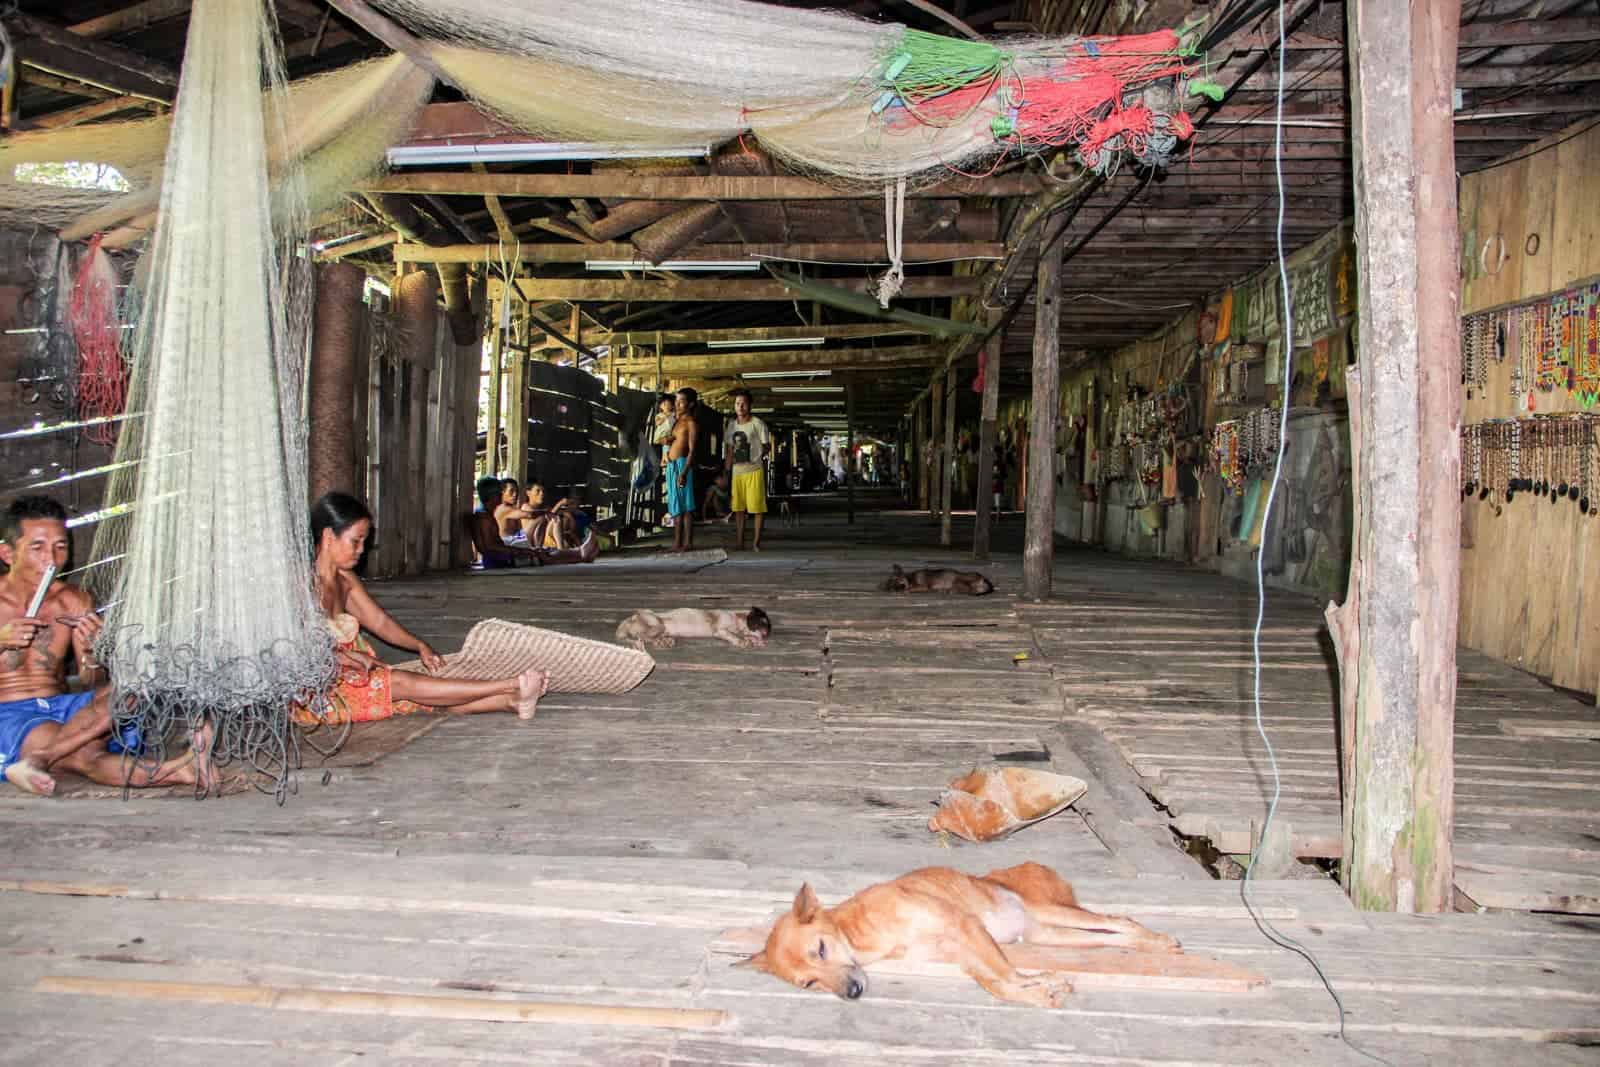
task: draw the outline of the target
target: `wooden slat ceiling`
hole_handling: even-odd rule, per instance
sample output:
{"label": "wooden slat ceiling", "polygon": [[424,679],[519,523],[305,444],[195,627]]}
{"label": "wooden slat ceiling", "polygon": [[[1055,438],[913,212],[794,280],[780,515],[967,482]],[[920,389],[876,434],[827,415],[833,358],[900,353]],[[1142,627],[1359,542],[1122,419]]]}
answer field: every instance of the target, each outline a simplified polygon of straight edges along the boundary
{"label": "wooden slat ceiling", "polygon": [[[1276,61],[1262,62],[1278,39],[1275,14],[1249,24],[1211,54],[1218,82],[1239,87],[1205,121],[1191,148],[1166,173],[1117,173],[1071,207],[1061,318],[1064,347],[1082,352],[1110,348],[1155,330],[1225,283],[1271,261],[1277,212],[1273,157]],[[428,224],[433,243],[482,244],[508,231],[535,251],[525,270],[543,292],[560,293],[559,279],[585,277],[577,248],[652,247],[686,226],[696,236],[672,258],[723,258],[744,246],[761,245],[766,255],[826,251],[833,260],[875,259],[884,239],[882,196],[738,200],[751,172],[677,161],[676,171],[631,164],[490,165],[484,175],[593,174],[597,180],[575,190],[534,188],[539,195],[485,196],[398,188],[380,195],[406,201]],[[1464,0],[1456,132],[1459,168],[1466,173],[1600,110],[1600,11],[1591,0]],[[13,128],[48,127],[129,116],[170,102],[187,22],[188,0],[23,0],[8,26],[20,59]],[[1290,248],[1302,244],[1351,214],[1351,159],[1346,108],[1343,5],[1333,0],[1287,0],[1294,27],[1286,54],[1283,169],[1288,195],[1284,235]],[[606,343],[614,330],[637,341],[663,329],[694,339],[667,343],[668,356],[694,356],[694,381],[718,391],[753,357],[736,351],[707,351],[704,332],[759,327],[870,325],[858,315],[786,299],[682,301],[699,289],[652,271],[616,298],[553,295],[538,308],[548,321],[566,325],[574,302],[583,314],[585,344]],[[1030,188],[1046,188],[1039,161],[1016,162],[1001,179],[1006,197],[980,196],[970,187],[908,201],[904,240],[939,252],[991,256],[1016,234]],[[1131,33],[1175,24],[1219,5],[1195,0],[1161,0],[1140,5],[1102,0],[943,0],[942,6],[982,32]],[[294,77],[384,52],[371,37],[317,0],[277,0]],[[860,372],[862,419],[888,431],[930,371],[898,366]],[[349,218],[330,221],[325,238],[359,233],[357,260],[380,272],[392,271],[395,248],[377,214],[353,209]],[[908,266],[909,290],[964,292],[1000,265],[979,260]],[[789,6],[830,7],[946,33],[943,24],[900,0],[781,0]],[[817,359],[838,364],[848,351],[914,347],[931,367],[941,356],[925,337],[854,334],[830,337]],[[463,125],[480,127],[478,136],[504,135],[443,87],[416,136],[422,142]],[[718,201],[679,200],[647,208],[663,174],[710,175],[713,168],[728,184],[705,187]],[[1010,263],[998,298],[1019,299],[1033,270],[1036,248],[1027,240]],[[973,313],[962,295],[926,295],[900,301],[906,309],[939,316]],[[1022,357],[1032,346],[1032,305],[1023,302],[1004,336],[1008,356]],[[845,263],[804,267],[810,277],[856,281],[882,269]],[[1004,382],[1011,389],[1026,382],[1026,359],[1007,358]],[[447,186],[469,172],[464,165],[405,170],[440,175]]]}

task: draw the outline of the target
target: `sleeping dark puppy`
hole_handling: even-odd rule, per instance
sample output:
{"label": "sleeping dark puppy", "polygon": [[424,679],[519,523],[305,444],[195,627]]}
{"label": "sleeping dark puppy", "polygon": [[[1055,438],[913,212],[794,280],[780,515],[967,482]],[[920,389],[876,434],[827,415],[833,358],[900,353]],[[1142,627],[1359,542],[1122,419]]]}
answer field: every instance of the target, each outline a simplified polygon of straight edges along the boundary
{"label": "sleeping dark puppy", "polygon": [[985,595],[995,591],[992,582],[980,573],[958,571],[942,568],[925,568],[907,573],[898,565],[893,566],[893,575],[882,584],[882,590],[892,592],[931,592],[974,595]]}

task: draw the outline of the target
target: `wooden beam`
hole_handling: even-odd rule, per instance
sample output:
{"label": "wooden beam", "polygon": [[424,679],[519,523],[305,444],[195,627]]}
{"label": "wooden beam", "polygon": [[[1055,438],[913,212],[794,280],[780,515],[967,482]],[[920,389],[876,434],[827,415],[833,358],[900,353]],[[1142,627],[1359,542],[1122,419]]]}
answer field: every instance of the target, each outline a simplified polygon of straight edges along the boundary
{"label": "wooden beam", "polygon": [[[564,199],[574,197],[621,200],[700,200],[723,201],[821,200],[881,199],[881,190],[851,189],[798,177],[782,176],[655,176],[644,174],[610,173],[585,175],[446,172],[410,172],[372,179],[362,188],[372,192],[472,196],[490,195]],[[908,196],[925,198],[1012,197],[1033,195],[1043,190],[1043,179],[1030,175],[1011,175],[982,179],[957,179],[908,191]],[[336,0],[343,5],[357,0]]]}
{"label": "wooden beam", "polygon": [[94,38],[129,33],[144,29],[159,23],[187,15],[191,7],[191,0],[146,0],[117,9],[100,16],[72,24],[66,27],[72,33],[85,38]]}
{"label": "wooden beam", "polygon": [[644,344],[648,343],[685,344],[707,343],[716,340],[782,341],[808,337],[821,337],[827,339],[855,339],[875,337],[926,335],[929,331],[926,327],[890,322],[823,326],[739,327],[720,328],[614,332],[598,335],[606,344]]}
{"label": "wooden beam", "polygon": [[[888,262],[884,242],[846,241],[790,244],[773,243],[700,245],[682,250],[673,258],[720,260],[763,258],[863,264]],[[516,252],[520,262],[582,263],[588,260],[639,260],[639,250],[632,244],[611,243],[563,244],[524,244]],[[909,242],[902,248],[907,264],[919,261],[941,262],[965,259],[1001,259],[1006,251],[1002,243],[977,241]],[[409,244],[397,248],[396,255],[405,261],[478,263],[497,257],[502,249],[497,244],[469,244],[437,247]]]}
{"label": "wooden beam", "polygon": [[1053,585],[1055,488],[1054,467],[1056,417],[1059,407],[1059,317],[1061,267],[1064,242],[1055,239],[1068,220],[1063,214],[1056,214],[1049,221],[1041,238],[1044,249],[1037,264],[1036,303],[1033,350],[1032,389],[1028,442],[1023,597],[1037,602],[1049,598]]}
{"label": "wooden beam", "polygon": [[[492,255],[497,258],[503,252],[503,245],[516,247],[518,239],[498,196],[488,195],[484,197],[486,208],[495,224],[501,244],[493,246],[482,246],[485,250],[485,255],[476,261],[483,261]],[[473,163],[471,169],[477,173],[488,173],[483,163]],[[493,252],[488,252],[491,247]]]}
{"label": "wooden beam", "polygon": [[16,14],[6,17],[6,25],[13,37],[17,62],[75,81],[100,87],[116,95],[134,96],[168,104],[175,98],[179,75],[175,69],[127,49],[79,36],[64,25],[29,15]]}
{"label": "wooden beam", "polygon": [[144,109],[150,106],[150,102],[144,98],[122,95],[36,116],[24,121],[28,129],[49,129],[64,128],[92,121],[132,109]]}
{"label": "wooden beam", "polygon": [[1340,663],[1345,683],[1357,686],[1352,809],[1344,855],[1352,900],[1361,909],[1409,912],[1449,912],[1453,902],[1453,757],[1460,552],[1459,435],[1459,289],[1455,171],[1450,121],[1460,0],[1398,6],[1389,0],[1348,0],[1347,12],[1356,185],[1356,239],[1361,315],[1360,353],[1361,425],[1382,431],[1363,435],[1359,485],[1359,654],[1355,664]]}
{"label": "wooden beam", "polygon": [[[1505,65],[1501,66],[1483,64],[1463,67],[1456,71],[1454,87],[1466,89],[1489,88],[1510,88],[1541,83],[1548,79],[1551,84],[1562,84],[1600,80],[1600,62],[1589,62],[1570,66],[1558,63]],[[1345,78],[1341,69],[1335,67],[1319,73],[1300,75],[1290,72],[1298,91],[1337,90],[1344,88]],[[1273,91],[1277,85],[1276,70],[1254,74],[1239,88],[1250,91]]]}
{"label": "wooden beam", "polygon": [[[732,378],[742,373],[761,371],[807,370],[836,372],[929,365],[943,353],[941,349],[925,346],[899,346],[893,348],[863,349],[763,351],[690,356],[666,354],[661,359],[665,375],[674,380],[687,376]],[[623,373],[645,375],[652,374],[657,362],[654,358],[635,358],[618,361]]]}
{"label": "wooden beam", "polygon": [[[526,300],[663,302],[704,302],[789,301],[795,299],[795,293],[781,281],[756,279],[669,279],[642,281],[575,279],[519,279],[518,284]],[[977,294],[978,288],[975,277],[907,277],[900,293],[906,299],[947,297]],[[869,279],[827,279],[830,284],[864,293],[871,283]]]}
{"label": "wooden beam", "polygon": [[370,7],[364,0],[327,0],[330,6],[339,11],[391,49],[404,55],[417,66],[426,71],[439,81],[469,95],[434,60],[427,44]]}

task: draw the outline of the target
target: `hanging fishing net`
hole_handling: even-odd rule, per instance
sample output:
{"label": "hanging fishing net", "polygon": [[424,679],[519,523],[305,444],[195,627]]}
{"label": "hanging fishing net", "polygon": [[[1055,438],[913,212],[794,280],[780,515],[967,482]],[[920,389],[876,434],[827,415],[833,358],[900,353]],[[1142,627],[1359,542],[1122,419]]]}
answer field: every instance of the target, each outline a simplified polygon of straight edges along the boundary
{"label": "hanging fishing net", "polygon": [[308,264],[294,249],[308,229],[300,170],[295,165],[281,69],[262,0],[198,0],[195,7],[167,151],[128,397],[131,418],[121,434],[105,503],[114,515],[98,524],[89,583],[108,610],[98,652],[111,669],[118,728],[136,727],[146,743],[141,759],[161,760],[168,746],[208,723],[217,760],[242,760],[284,790],[292,757],[286,713],[291,700],[325,689],[333,670],[331,639],[312,593],[300,374],[308,306]]}
{"label": "hanging fishing net", "polygon": [[[0,141],[0,223],[43,224],[82,238],[155,209],[174,119],[170,114],[19,134]],[[282,109],[288,135],[277,151],[304,168],[307,177],[297,194],[314,213],[340,200],[354,185],[382,169],[387,148],[403,139],[433,90],[433,78],[399,54],[299,80],[276,106]]]}
{"label": "hanging fishing net", "polygon": [[969,41],[830,12],[724,0],[373,0],[374,5],[428,40],[431,55],[457,87],[514,127],[556,138],[670,147],[711,146],[748,135],[798,171],[836,180],[877,183],[903,178],[925,183],[981,168],[1006,153],[1033,153],[1070,145],[1085,166],[1107,171],[1125,158],[1160,166],[1194,130],[1181,104],[1190,90],[1211,92],[1185,39],[1172,29],[1133,37],[1062,38],[1016,37]]}

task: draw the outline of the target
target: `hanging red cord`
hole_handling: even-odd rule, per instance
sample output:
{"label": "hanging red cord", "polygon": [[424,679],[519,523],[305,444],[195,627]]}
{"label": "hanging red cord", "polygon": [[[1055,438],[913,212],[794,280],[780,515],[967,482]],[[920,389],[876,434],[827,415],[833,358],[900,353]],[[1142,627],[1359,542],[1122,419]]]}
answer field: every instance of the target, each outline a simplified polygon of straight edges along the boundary
{"label": "hanging red cord", "polygon": [[[81,262],[70,300],[68,320],[79,350],[79,417],[85,420],[120,415],[126,400],[127,373],[121,352],[121,325],[117,318],[116,299],[117,274],[109,258],[101,249],[102,235],[96,235],[91,241]],[[105,422],[90,426],[84,431],[89,440],[108,445],[116,441],[118,422]]]}

